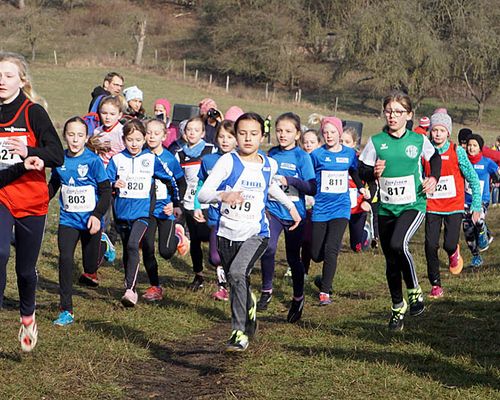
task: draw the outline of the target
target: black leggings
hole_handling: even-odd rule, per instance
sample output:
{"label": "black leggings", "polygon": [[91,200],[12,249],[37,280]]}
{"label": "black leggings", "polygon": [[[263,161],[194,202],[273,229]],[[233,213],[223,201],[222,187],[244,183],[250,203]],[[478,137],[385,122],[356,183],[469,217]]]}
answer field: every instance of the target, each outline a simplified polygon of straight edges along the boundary
{"label": "black leggings", "polygon": [[[201,246],[201,243],[209,241],[210,235],[210,229],[206,222],[202,223],[197,222],[194,218],[194,210],[184,210],[184,214],[190,237],[190,251],[193,267],[193,271],[200,274],[203,270],[203,254]],[[204,208],[203,213],[205,220],[208,220],[208,210]]]}
{"label": "black leggings", "polygon": [[101,251],[101,231],[93,235],[90,234],[88,230],[83,231],[70,227],[59,225],[58,232],[59,266],[60,305],[61,310],[72,312],[73,308],[72,299],[72,286],[74,263],[74,255],[76,246],[79,240],[81,241],[82,253],[83,269],[85,273],[92,274],[96,272],[102,260],[103,254]]}
{"label": "black leggings", "polygon": [[136,285],[140,259],[139,254],[139,249],[140,243],[148,227],[149,219],[143,218],[132,221],[124,220],[115,220],[116,224],[117,230],[121,238],[123,246],[123,261],[125,269],[125,279],[126,289],[130,289],[135,290]]}
{"label": "black leggings", "polygon": [[403,278],[408,289],[416,288],[419,286],[414,261],[408,247],[410,240],[421,224],[424,218],[424,214],[416,210],[408,210],[397,216],[378,215],[380,240],[381,244],[386,260],[386,276],[392,299],[393,305],[398,305],[403,302],[402,283]]}
{"label": "black leggings", "polygon": [[428,278],[432,286],[441,286],[439,266],[439,260],[438,256],[439,242],[442,224],[444,223],[444,234],[443,247],[449,257],[456,251],[459,240],[460,233],[463,214],[459,213],[444,215],[441,214],[427,213],[425,225],[425,250],[427,265]]}
{"label": "black leggings", "polygon": [[3,296],[6,285],[6,269],[10,254],[10,249],[13,227],[14,229],[16,248],[16,257],[15,264],[20,302],[20,312],[21,316],[29,316],[33,314],[35,310],[35,295],[37,280],[36,264],[41,246],[45,226],[46,216],[29,216],[21,218],[14,218],[8,209],[2,204],[0,204],[0,308],[3,304]]}
{"label": "black leggings", "polygon": [[158,248],[160,256],[166,260],[170,259],[175,253],[179,241],[175,233],[175,220],[165,219],[159,219],[155,217],[152,217],[149,222],[148,228],[146,232],[142,243],[143,261],[151,286],[159,286],[158,265],[155,255],[155,241],[157,228],[159,233],[158,242]]}
{"label": "black leggings", "polygon": [[357,252],[361,252],[365,247],[365,243],[368,238],[368,233],[364,230],[367,217],[367,212],[361,212],[359,213],[351,214],[349,222],[350,246],[351,250]]}
{"label": "black leggings", "polygon": [[338,218],[323,222],[313,222],[312,233],[312,242],[311,253],[313,261],[318,262],[324,261],[323,265],[321,285],[321,292],[328,293],[332,290],[332,284],[337,266],[337,259],[342,243],[342,239],[348,223],[348,219],[344,218]]}

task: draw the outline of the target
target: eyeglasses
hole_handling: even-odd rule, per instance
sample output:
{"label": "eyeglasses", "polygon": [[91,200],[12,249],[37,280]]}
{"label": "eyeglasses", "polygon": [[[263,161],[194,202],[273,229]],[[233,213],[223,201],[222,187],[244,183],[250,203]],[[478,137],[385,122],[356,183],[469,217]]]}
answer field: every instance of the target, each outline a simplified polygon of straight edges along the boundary
{"label": "eyeglasses", "polygon": [[397,117],[401,117],[403,114],[409,112],[406,110],[384,110],[383,112],[385,116],[389,117],[392,116]]}

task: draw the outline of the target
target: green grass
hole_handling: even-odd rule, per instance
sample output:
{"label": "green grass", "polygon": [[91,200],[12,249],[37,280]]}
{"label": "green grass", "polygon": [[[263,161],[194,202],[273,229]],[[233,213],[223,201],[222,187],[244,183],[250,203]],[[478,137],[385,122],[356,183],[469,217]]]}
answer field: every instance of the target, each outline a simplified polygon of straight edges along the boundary
{"label": "green grass", "polygon": [[[358,255],[342,250],[334,283],[334,303],[328,307],[317,307],[317,293],[311,278],[306,284],[306,305],[302,322],[292,326],[285,322],[291,287],[282,279],[286,266],[282,243],[278,251],[274,298],[268,311],[259,315],[260,331],[245,354],[227,357],[220,354],[230,329],[230,305],[212,301],[209,296],[215,286],[209,284],[202,292],[192,293],[186,290],[192,276],[189,258],[175,258],[170,262],[160,260],[160,276],[167,289],[166,299],[157,305],[140,304],[134,309],[125,311],[118,302],[123,291],[123,273],[118,263],[100,268],[101,286],[94,290],[75,285],[74,304],[77,322],[68,328],[53,328],[52,321],[58,314],[57,227],[56,203],[52,201],[40,259],[37,317],[40,332],[39,343],[33,354],[21,354],[16,338],[18,326],[17,293],[13,255],[8,265],[7,308],[0,311],[0,399],[66,399],[182,398],[215,398],[197,391],[202,380],[223,398],[306,399],[500,399],[500,305],[500,209],[492,208],[487,219],[496,239],[484,256],[486,265],[478,271],[464,271],[460,276],[451,276],[446,269],[444,252],[442,275],[445,298],[426,302],[426,312],[420,317],[407,319],[404,333],[392,335],[387,330],[390,302],[384,271],[384,258],[378,250]],[[59,126],[68,116],[86,111],[89,90],[101,80],[104,70],[37,67],[34,71],[36,88],[49,101],[51,114]],[[151,104],[155,97],[165,96],[180,103],[192,103],[209,94],[207,90],[166,79],[155,82],[153,73],[126,70],[127,84],[136,84],[146,92],[146,104]],[[284,103],[270,105],[254,100],[226,96],[220,91],[213,95],[223,110],[234,104],[263,113],[277,114],[291,109],[306,117],[313,109],[293,107]],[[425,293],[431,289],[426,277],[423,232],[421,228],[411,245],[418,267],[418,275]],[[147,386],[132,395],[129,388],[136,387],[143,372],[157,383],[154,394]],[[381,120],[366,118],[369,133],[375,131]],[[146,276],[141,266],[139,292],[146,290]],[[172,395],[171,382],[185,391],[185,395]],[[260,280],[260,270],[255,270],[252,278],[256,291]],[[467,264],[470,255],[462,240],[462,253]],[[312,264],[311,277],[320,272],[320,265]],[[215,272],[208,267],[208,281],[215,282]],[[210,374],[212,362],[223,372]],[[75,258],[80,265],[81,256],[79,249]],[[183,368],[184,374],[178,375],[178,368]]]}

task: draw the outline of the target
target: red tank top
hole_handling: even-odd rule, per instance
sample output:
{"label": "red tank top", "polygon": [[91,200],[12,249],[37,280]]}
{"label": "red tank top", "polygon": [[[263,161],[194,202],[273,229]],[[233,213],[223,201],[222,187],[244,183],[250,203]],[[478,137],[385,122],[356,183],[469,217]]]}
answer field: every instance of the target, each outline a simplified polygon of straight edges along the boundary
{"label": "red tank top", "polygon": [[[46,215],[48,211],[48,204],[49,200],[46,180],[45,171],[29,171],[15,181],[0,189],[0,201],[11,213],[16,218],[20,218],[28,216],[37,216]],[[37,147],[38,143],[33,130],[29,123],[28,112],[33,103],[26,99],[10,122],[0,124],[0,168],[6,168],[15,163],[22,162],[19,156],[10,154],[4,145],[5,141],[9,138],[16,137],[22,138],[29,147]]]}
{"label": "red tank top", "polygon": [[[450,142],[448,150],[441,155],[442,163],[440,179],[432,196],[428,196],[427,203],[427,212],[449,212],[463,210],[464,206],[464,178],[460,170],[455,144]],[[424,161],[426,177],[430,175],[430,162]]]}

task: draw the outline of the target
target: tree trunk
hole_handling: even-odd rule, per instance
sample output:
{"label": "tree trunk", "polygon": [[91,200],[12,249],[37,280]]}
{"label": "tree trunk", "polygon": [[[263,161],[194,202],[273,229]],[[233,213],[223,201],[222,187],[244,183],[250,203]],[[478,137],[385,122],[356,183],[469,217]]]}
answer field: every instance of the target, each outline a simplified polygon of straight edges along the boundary
{"label": "tree trunk", "polygon": [[146,36],[146,27],[147,21],[145,20],[138,24],[139,26],[139,34],[134,36],[136,37],[135,38],[137,43],[137,48],[136,55],[134,63],[136,65],[140,65],[142,61],[143,50],[144,48],[144,43]]}
{"label": "tree trunk", "polygon": [[481,125],[484,109],[484,101],[479,101],[477,104],[477,118],[476,123],[477,125]]}
{"label": "tree trunk", "polygon": [[31,47],[31,61],[34,62],[36,57],[36,48],[35,41],[31,41],[30,43]]}

